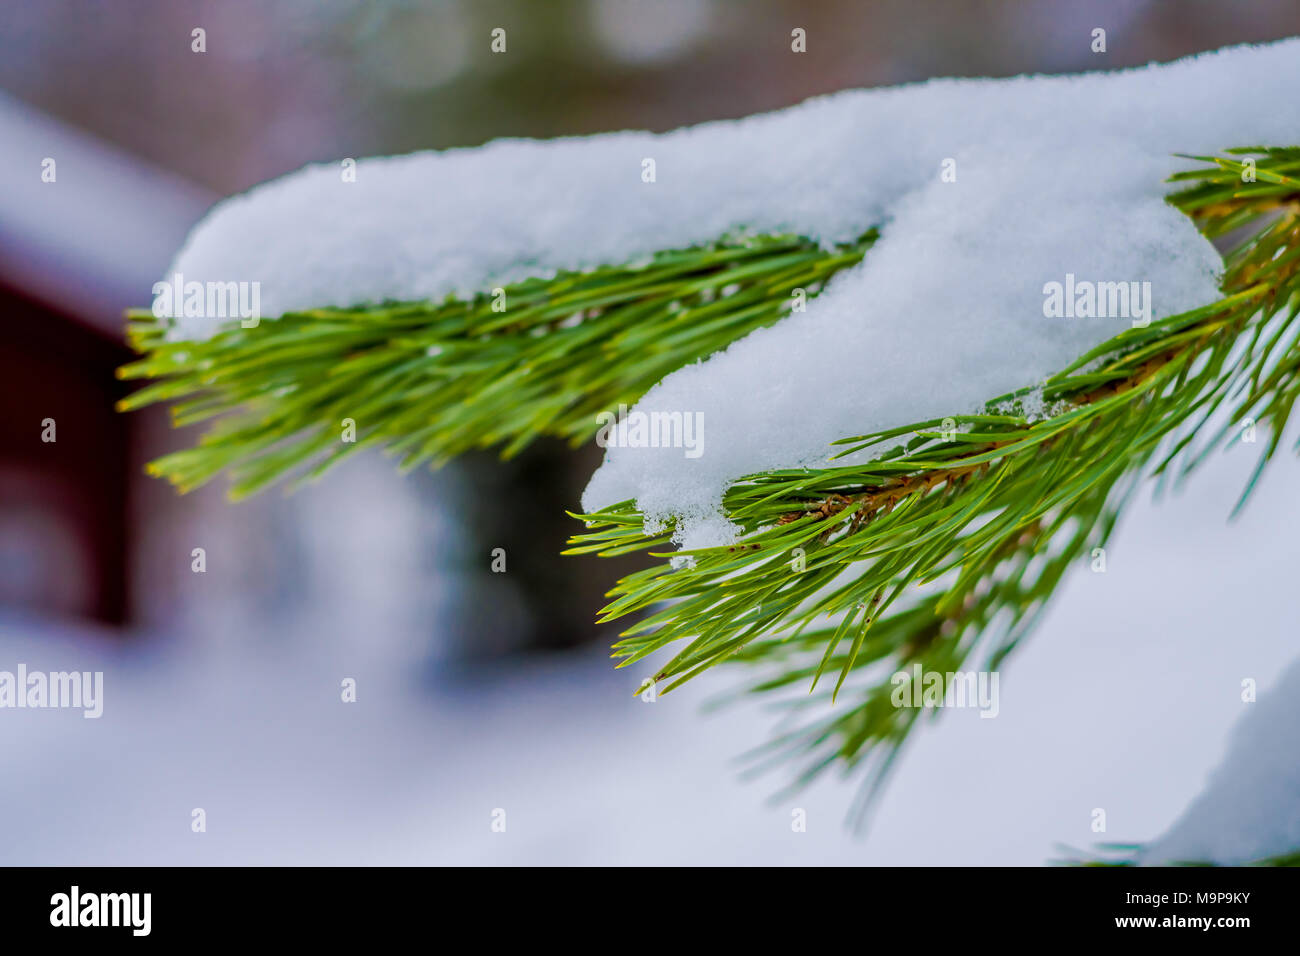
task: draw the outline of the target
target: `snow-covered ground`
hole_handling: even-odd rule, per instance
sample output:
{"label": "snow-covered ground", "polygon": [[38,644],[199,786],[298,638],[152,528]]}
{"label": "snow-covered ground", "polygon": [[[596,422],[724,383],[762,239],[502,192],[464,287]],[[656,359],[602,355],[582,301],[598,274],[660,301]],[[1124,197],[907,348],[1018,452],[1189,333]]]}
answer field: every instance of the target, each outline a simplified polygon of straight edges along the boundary
{"label": "snow-covered ground", "polygon": [[[0,620],[0,668],[105,670],[104,716],[88,721],[77,711],[0,710],[0,863],[627,863],[1038,864],[1057,855],[1057,845],[1153,839],[1173,823],[1220,761],[1234,721],[1267,702],[1271,686],[1298,652],[1295,576],[1300,537],[1296,463],[1285,456],[1266,477],[1254,503],[1232,527],[1224,521],[1259,446],[1246,445],[1212,461],[1179,498],[1136,503],[1112,542],[1104,575],[1082,567],[1067,583],[1040,632],[1002,668],[1000,715],[991,721],[957,709],[924,728],[901,764],[864,840],[842,827],[851,786],[831,780],[776,807],[764,802],[778,781],[739,782],[732,757],[764,738],[767,718],[748,706],[702,717],[688,690],[647,704],[630,693],[643,674],[612,670],[600,652],[547,658],[530,668],[422,677],[419,649],[353,621],[335,638],[313,625],[278,633],[230,633],[216,643],[163,634],[128,648],[32,622]],[[1260,704],[1241,702],[1242,679],[1258,681]],[[340,680],[357,679],[358,702],[341,703]],[[206,811],[207,831],[190,831],[194,808]],[[791,829],[794,808],[807,811],[806,833]],[[492,832],[493,810],[505,809],[506,832]],[[1091,830],[1095,808],[1106,811],[1106,833]]]}

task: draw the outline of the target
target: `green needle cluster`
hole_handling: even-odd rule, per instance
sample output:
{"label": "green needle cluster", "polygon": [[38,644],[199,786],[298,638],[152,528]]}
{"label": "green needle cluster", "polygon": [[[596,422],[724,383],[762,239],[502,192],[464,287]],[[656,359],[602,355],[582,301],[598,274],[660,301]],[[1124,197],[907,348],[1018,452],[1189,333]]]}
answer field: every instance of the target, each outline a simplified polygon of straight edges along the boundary
{"label": "green needle cluster", "polygon": [[[204,342],[168,341],[166,322],[143,310],[129,313],[128,338],[143,357],[118,371],[122,378],[154,380],[120,404],[124,410],[170,401],[177,426],[210,423],[196,446],[161,457],[149,469],[188,491],[225,471],[232,476],[232,497],[246,496],[289,474],[310,479],[359,449],[378,445],[399,458],[402,469],[441,463],[471,448],[499,448],[509,457],[543,434],[580,444],[596,435],[598,413],[635,401],[668,373],[727,346],[748,332],[777,322],[797,303],[815,295],[835,273],[860,261],[877,236],[873,229],[855,242],[829,249],[795,236],[758,236],[725,240],[706,246],[657,253],[644,264],[621,265],[527,280],[466,300],[313,310],[288,314],[246,329],[237,320]],[[354,423],[356,441],[341,441],[344,419]]]}
{"label": "green needle cluster", "polygon": [[[864,769],[866,782],[856,811],[865,809],[917,720],[938,710],[894,705],[891,677],[920,663],[927,673],[996,668],[1028,633],[1068,568],[1103,548],[1121,507],[1145,476],[1176,480],[1214,449],[1239,439],[1246,420],[1267,436],[1255,478],[1277,449],[1300,387],[1300,149],[1242,150],[1179,175],[1171,201],[1212,238],[1234,234],[1219,302],[1118,334],[1045,381],[990,400],[984,413],[920,422],[885,432],[843,438],[842,444],[855,463],[836,467],[772,471],[742,478],[724,494],[726,515],[745,531],[735,546],[689,552],[690,566],[675,568],[664,560],[617,582],[602,619],[636,618],[613,649],[622,667],[671,650],[654,675],[667,692],[723,661],[744,663],[751,675],[747,690],[771,699],[785,715],[780,731],[751,756],[754,769],[792,761],[796,787],[831,767]],[[589,530],[574,536],[570,553],[622,554],[641,550],[665,559],[672,526],[648,532],[633,502],[580,516]],[[807,691],[798,697],[779,693],[799,684]]]}

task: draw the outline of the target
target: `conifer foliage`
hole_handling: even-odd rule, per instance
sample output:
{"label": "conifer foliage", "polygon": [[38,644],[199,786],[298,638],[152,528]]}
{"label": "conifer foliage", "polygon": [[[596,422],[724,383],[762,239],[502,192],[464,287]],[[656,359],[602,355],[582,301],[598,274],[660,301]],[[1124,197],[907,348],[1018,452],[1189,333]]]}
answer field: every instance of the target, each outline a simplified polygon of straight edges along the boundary
{"label": "conifer foliage", "polygon": [[[568,553],[650,553],[651,565],[617,583],[600,619],[631,621],[614,650],[623,667],[671,649],[653,676],[667,692],[723,661],[746,667],[749,692],[780,699],[790,714],[781,732],[753,755],[756,768],[792,762],[796,786],[832,766],[864,771],[860,810],[877,791],[923,708],[894,706],[890,676],[919,664],[928,672],[997,666],[1027,635],[1068,568],[1102,550],[1123,504],[1148,477],[1176,482],[1248,426],[1264,436],[1256,478],[1277,450],[1300,389],[1300,148],[1252,148],[1193,158],[1197,166],[1174,177],[1169,201],[1226,248],[1221,299],[1197,309],[1124,331],[1045,380],[990,400],[983,410],[841,440],[855,464],[750,474],[726,491],[725,511],[744,533],[734,546],[668,554],[673,527],[650,526],[632,501],[586,515]],[[594,436],[598,414],[634,401],[667,374],[783,318],[800,292],[813,296],[833,274],[869,256],[875,229],[853,243],[829,249],[801,236],[733,236],[702,247],[662,252],[647,261],[529,280],[472,299],[317,309],[221,330],[203,342],[171,341],[165,324],[146,311],[130,313],[129,339],[141,356],[120,374],[151,383],[121,403],[125,410],[168,401],[177,425],[208,424],[197,446],[161,457],[150,468],[186,490],[228,471],[234,496],[251,494],[286,476],[310,478],[363,447],[382,446],[406,468],[441,463],[471,448],[495,448],[510,456],[543,434],[580,444]],[[356,422],[358,441],[339,443],[343,418]]]}

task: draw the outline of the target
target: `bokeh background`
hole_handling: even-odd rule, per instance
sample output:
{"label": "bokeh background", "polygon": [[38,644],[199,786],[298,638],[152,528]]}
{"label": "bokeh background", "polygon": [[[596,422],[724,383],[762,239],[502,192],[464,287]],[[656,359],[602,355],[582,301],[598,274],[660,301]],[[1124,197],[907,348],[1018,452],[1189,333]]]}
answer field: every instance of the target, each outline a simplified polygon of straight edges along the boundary
{"label": "bokeh background", "polygon": [[[823,92],[952,76],[1122,68],[1227,45],[1300,35],[1300,7],[1292,0],[825,2],[694,0],[377,0],[50,1],[0,6],[0,670],[105,670],[105,716],[89,722],[73,711],[0,711],[0,863],[266,862],[663,863],[1042,863],[1060,842],[1088,846],[1091,809],[1109,807],[1109,839],[1152,839],[1195,794],[1241,709],[1240,679],[1268,682],[1289,658],[1295,632],[1294,571],[1300,522],[1294,461],[1280,461],[1246,515],[1229,528],[1225,517],[1252,462],[1249,450],[1215,462],[1180,498],[1137,506],[1116,537],[1107,574],[1072,577],[1036,639],[1005,668],[1000,719],[954,713],[925,728],[862,838],[843,829],[852,780],[767,802],[782,780],[738,781],[732,757],[765,739],[769,716],[747,705],[703,717],[698,690],[647,704],[632,695],[644,673],[611,670],[605,649],[613,634],[592,624],[604,590],[634,564],[559,558],[579,493],[598,456],[542,443],[514,463],[476,455],[439,472],[398,477],[383,458],[358,458],[306,491],[230,505],[218,484],[183,497],[143,474],[144,461],[193,440],[156,412],[119,416],[122,309],[143,304],[188,230],[214,200],[315,161],[627,128],[663,129],[783,107]],[[507,549],[508,573],[488,571],[494,547]],[[507,53],[489,52],[492,28],[507,29]],[[808,53],[790,53],[792,28],[807,30]],[[340,703],[340,680],[357,680],[358,702]],[[40,182],[42,158],[57,159],[57,183]],[[791,832],[791,809],[808,811],[808,833]],[[1107,29],[1108,52],[1091,51],[1092,28]],[[490,832],[493,809],[508,811],[507,833]],[[208,832],[190,831],[194,807],[206,809]],[[206,549],[207,572],[191,572],[192,548]],[[43,419],[56,419],[58,442],[41,442]],[[191,51],[193,28],[206,30],[206,53]]]}

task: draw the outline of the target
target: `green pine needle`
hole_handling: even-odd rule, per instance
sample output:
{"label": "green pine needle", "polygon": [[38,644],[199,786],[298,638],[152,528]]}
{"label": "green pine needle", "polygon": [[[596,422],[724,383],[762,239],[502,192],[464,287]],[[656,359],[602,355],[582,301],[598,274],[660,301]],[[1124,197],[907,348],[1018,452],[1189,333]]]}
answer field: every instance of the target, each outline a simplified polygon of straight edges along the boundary
{"label": "green pine needle", "polygon": [[[498,447],[511,457],[540,435],[557,436],[577,446],[596,435],[598,414],[635,401],[667,374],[785,316],[798,289],[811,299],[836,272],[859,262],[878,234],[873,229],[853,243],[830,249],[794,236],[758,236],[656,254],[647,264],[615,266],[524,281],[474,299],[292,313],[247,329],[234,322],[206,342],[168,342],[165,323],[146,311],[130,312],[129,339],[143,358],[118,370],[122,378],[155,380],[120,403],[122,411],[169,401],[176,425],[210,424],[197,446],[158,458],[149,469],[189,491],[227,470],[233,478],[232,497],[247,496],[292,473],[309,480],[362,447],[378,445],[400,458],[402,469],[443,462],[469,449]],[[343,420],[355,422],[356,442],[343,441]]]}

